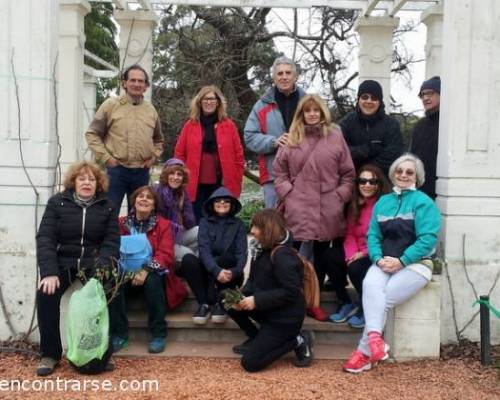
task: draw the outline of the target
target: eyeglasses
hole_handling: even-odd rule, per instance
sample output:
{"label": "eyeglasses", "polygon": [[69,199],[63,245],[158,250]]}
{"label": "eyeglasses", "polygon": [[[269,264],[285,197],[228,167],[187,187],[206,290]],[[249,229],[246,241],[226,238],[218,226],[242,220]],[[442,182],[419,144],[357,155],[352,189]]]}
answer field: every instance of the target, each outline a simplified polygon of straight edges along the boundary
{"label": "eyeglasses", "polygon": [[211,102],[216,102],[219,100],[215,97],[206,97],[202,99],[202,102],[208,103]]}
{"label": "eyeglasses", "polygon": [[219,198],[214,200],[214,203],[221,204],[230,204],[231,202],[231,200],[222,198]]}
{"label": "eyeglasses", "polygon": [[407,175],[408,176],[413,176],[415,173],[415,171],[410,169],[406,169],[398,168],[395,170],[395,174],[402,175],[403,173]]}
{"label": "eyeglasses", "polygon": [[379,99],[372,95],[368,94],[362,94],[360,97],[360,99],[365,101],[369,100],[374,101],[379,101]]}
{"label": "eyeglasses", "polygon": [[378,179],[374,178],[369,179],[363,178],[359,178],[358,177],[357,182],[359,185],[364,185],[369,184],[373,186],[378,185],[379,181]]}
{"label": "eyeglasses", "polygon": [[425,97],[432,97],[438,92],[436,92],[432,90],[427,90],[429,91],[424,91],[420,93],[419,92],[419,96],[422,100]]}

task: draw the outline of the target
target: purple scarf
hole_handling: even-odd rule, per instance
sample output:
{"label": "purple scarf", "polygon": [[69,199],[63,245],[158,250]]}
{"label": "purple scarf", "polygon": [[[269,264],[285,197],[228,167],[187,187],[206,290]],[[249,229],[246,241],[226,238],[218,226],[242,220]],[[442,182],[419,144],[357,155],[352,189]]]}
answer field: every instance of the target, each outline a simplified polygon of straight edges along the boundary
{"label": "purple scarf", "polygon": [[157,211],[163,216],[168,219],[171,223],[174,238],[176,243],[180,244],[184,230],[190,229],[196,225],[196,222],[191,202],[189,200],[187,192],[183,190],[183,200],[182,207],[179,206],[179,200],[176,191],[172,190],[169,186],[155,185],[154,189],[158,195],[160,200],[160,204]]}

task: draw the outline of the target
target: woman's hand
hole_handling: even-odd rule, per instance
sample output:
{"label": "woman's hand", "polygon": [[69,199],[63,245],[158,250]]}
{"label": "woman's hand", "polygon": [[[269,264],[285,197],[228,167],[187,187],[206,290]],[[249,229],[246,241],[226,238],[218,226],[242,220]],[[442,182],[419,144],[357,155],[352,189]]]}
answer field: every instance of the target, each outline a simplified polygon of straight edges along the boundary
{"label": "woman's hand", "polygon": [[393,274],[397,272],[403,268],[403,266],[398,258],[393,257],[389,256],[384,256],[383,259],[379,260],[378,264],[381,269],[385,272],[388,273]]}
{"label": "woman's hand", "polygon": [[275,142],[277,147],[287,146],[289,143],[289,133],[284,133],[275,140]]}
{"label": "woman's hand", "polygon": [[227,283],[231,281],[232,279],[232,273],[231,271],[227,269],[224,269],[218,274],[217,279],[220,283]]}
{"label": "woman's hand", "polygon": [[363,257],[364,256],[362,252],[356,252],[352,257],[347,260],[347,265],[350,265],[352,262],[357,260]]}
{"label": "woman's hand", "polygon": [[47,276],[40,281],[39,287],[45,295],[46,294],[51,295],[55,293],[56,289],[60,288],[60,282],[58,276]]}
{"label": "woman's hand", "polygon": [[135,274],[131,282],[133,286],[142,286],[144,283],[148,274],[148,271],[142,269],[137,273]]}
{"label": "woman's hand", "polygon": [[235,309],[240,310],[245,310],[250,311],[255,309],[256,308],[254,296],[249,296],[244,298],[236,305]]}

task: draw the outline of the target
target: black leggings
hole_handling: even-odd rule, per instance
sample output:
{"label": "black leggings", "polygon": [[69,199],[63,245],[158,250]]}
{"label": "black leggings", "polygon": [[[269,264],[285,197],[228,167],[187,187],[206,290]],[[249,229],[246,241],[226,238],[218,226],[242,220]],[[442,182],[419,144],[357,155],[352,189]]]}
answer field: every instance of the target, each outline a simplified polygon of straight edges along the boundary
{"label": "black leggings", "polygon": [[[332,241],[313,241],[313,248],[314,266],[321,288],[323,288],[325,276],[328,276],[333,286],[337,297],[341,304],[351,303],[350,297],[346,289],[348,283],[347,278],[347,264],[346,266],[343,245],[343,239],[339,238]],[[301,242],[294,242],[294,247],[299,249]]]}
{"label": "black leggings", "polygon": [[368,270],[372,264],[371,260],[366,256],[352,262],[352,263],[348,265],[348,274],[351,281],[358,294],[361,308],[362,308],[362,291],[363,281],[366,275]]}
{"label": "black leggings", "polygon": [[[229,282],[225,283],[220,283],[213,275],[208,272],[199,258],[191,254],[187,254],[182,259],[180,268],[175,272],[179,275],[185,278],[194,294],[198,303],[212,305],[219,301],[219,292],[225,289],[240,287],[244,279],[243,275],[235,278]],[[217,264],[222,268],[236,265],[236,259],[232,256],[225,254],[216,258]]]}
{"label": "black leggings", "polygon": [[[249,372],[256,372],[263,369],[289,352],[297,347],[297,340],[303,321],[285,323],[268,321],[262,318],[254,311],[237,311],[231,308],[227,313],[245,333],[251,340],[246,351],[241,360],[241,364],[244,369]],[[258,329],[254,321],[259,323],[261,329]]]}

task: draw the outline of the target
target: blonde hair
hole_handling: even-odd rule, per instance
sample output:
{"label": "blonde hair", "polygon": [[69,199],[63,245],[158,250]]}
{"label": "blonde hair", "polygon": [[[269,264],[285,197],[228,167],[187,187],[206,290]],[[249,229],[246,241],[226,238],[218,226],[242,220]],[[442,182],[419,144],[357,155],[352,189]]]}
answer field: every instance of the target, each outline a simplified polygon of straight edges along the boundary
{"label": "blonde hair", "polygon": [[84,160],[70,165],[65,175],[63,185],[66,190],[75,190],[75,181],[77,176],[83,171],[89,172],[93,174],[96,180],[96,192],[108,192],[109,181],[107,176],[99,167],[96,163],[89,161]]}
{"label": "blonde hair", "polygon": [[192,100],[190,106],[189,119],[193,121],[199,121],[200,117],[201,109],[201,104],[202,100],[208,93],[213,92],[217,98],[217,114],[219,122],[227,118],[227,101],[222,92],[217,86],[213,85],[209,85],[207,86],[203,86]]}
{"label": "blonde hair", "polygon": [[325,138],[330,133],[333,127],[331,114],[324,100],[318,94],[309,94],[304,96],[303,96],[298,105],[289,131],[290,135],[289,142],[291,146],[298,146],[303,140],[305,136],[305,132],[304,111],[312,105],[318,106],[321,116],[320,123],[322,126],[322,134]]}

